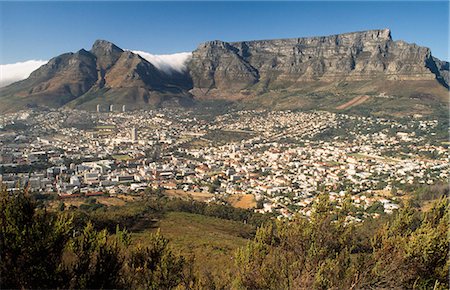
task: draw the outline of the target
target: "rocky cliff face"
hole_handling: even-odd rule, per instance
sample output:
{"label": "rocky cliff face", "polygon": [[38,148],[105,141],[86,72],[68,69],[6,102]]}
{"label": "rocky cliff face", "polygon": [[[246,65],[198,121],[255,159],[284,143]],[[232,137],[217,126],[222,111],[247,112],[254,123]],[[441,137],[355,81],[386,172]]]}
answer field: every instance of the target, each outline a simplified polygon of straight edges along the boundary
{"label": "rocky cliff face", "polygon": [[220,41],[213,41],[202,44],[193,52],[193,56],[189,66],[194,88],[193,92],[199,95],[206,95],[224,91],[234,93],[244,90],[252,92],[260,92],[280,88],[298,87],[307,82],[318,82],[363,81],[367,80],[382,79],[394,81],[439,80],[446,86],[449,82],[444,80],[445,65],[439,63],[433,58],[429,49],[400,41],[392,41],[390,29],[341,34],[331,36],[273,40],[249,41],[228,43]]}

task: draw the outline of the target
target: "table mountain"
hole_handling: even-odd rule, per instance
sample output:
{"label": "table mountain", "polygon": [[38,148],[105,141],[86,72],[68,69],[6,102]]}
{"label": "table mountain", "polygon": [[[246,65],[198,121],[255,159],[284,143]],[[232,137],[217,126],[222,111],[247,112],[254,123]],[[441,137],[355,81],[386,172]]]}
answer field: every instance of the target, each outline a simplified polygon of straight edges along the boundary
{"label": "table mountain", "polygon": [[238,93],[245,89],[264,91],[282,88],[302,87],[304,83],[315,82],[333,83],[345,81],[361,81],[381,79],[391,81],[437,81],[448,88],[448,80],[442,72],[446,70],[448,76],[448,64],[443,64],[432,56],[429,49],[401,41],[392,41],[390,30],[384,29],[342,34],[330,36],[272,40],[234,42],[212,41],[202,44],[193,52],[193,56],[189,65],[195,91],[199,96],[229,93]]}

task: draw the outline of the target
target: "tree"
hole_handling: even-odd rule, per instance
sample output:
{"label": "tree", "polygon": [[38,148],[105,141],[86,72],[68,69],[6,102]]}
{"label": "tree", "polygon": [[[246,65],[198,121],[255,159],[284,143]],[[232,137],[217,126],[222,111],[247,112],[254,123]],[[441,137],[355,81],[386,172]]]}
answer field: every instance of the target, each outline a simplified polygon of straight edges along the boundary
{"label": "tree", "polygon": [[137,289],[171,289],[176,287],[182,282],[183,276],[183,268],[185,264],[184,258],[174,254],[168,244],[169,242],[166,238],[162,237],[159,231],[156,233],[152,233],[148,236],[149,246],[143,247],[139,245],[130,253],[130,258],[127,262],[127,281],[130,288]]}
{"label": "tree", "polygon": [[58,210],[62,212],[63,211],[64,211],[66,207],[65,206],[64,202],[60,201],[62,202],[59,202],[58,206]]}
{"label": "tree", "polygon": [[237,272],[235,284],[237,288],[250,289],[277,289],[277,287],[281,287],[283,276],[277,276],[273,263],[273,246],[277,245],[275,230],[275,227],[269,223],[258,228],[254,240],[250,242],[244,247],[238,249],[235,255]]}
{"label": "tree", "polygon": [[69,254],[71,262],[68,266],[68,272],[71,278],[69,284],[70,288],[87,289],[105,289],[119,288],[123,287],[122,270],[124,264],[125,258],[123,251],[124,248],[129,245],[129,238],[126,231],[121,231],[117,226],[115,236],[109,235],[105,229],[99,232],[94,229],[92,223],[88,222],[80,236],[76,237],[71,241]]}
{"label": "tree", "polygon": [[4,188],[0,192],[0,277],[0,288],[55,288],[60,285],[64,276],[63,261],[62,257],[65,246],[70,237],[72,229],[72,220],[66,215],[58,215],[36,209],[36,204],[25,191],[10,195]]}
{"label": "tree", "polygon": [[372,239],[374,265],[372,271],[372,277],[369,283],[371,287],[388,288],[396,288],[445,289],[449,272],[448,251],[450,239],[447,233],[449,226],[449,208],[447,198],[436,202],[429,212],[420,214],[414,209],[408,206],[398,211],[391,221],[381,227]]}

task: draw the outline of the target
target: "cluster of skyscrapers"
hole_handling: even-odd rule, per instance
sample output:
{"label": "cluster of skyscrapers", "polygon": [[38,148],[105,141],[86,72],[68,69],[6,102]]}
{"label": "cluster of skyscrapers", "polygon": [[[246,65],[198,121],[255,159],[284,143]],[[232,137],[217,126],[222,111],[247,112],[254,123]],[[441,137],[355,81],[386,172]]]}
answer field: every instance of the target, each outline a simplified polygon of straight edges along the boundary
{"label": "cluster of skyscrapers", "polygon": [[[110,104],[108,109],[107,112],[113,112],[115,107],[114,106],[113,104]],[[96,111],[98,112],[102,112],[102,108],[100,104],[97,104]],[[121,112],[125,112],[126,110],[126,105],[122,105],[121,108]]]}

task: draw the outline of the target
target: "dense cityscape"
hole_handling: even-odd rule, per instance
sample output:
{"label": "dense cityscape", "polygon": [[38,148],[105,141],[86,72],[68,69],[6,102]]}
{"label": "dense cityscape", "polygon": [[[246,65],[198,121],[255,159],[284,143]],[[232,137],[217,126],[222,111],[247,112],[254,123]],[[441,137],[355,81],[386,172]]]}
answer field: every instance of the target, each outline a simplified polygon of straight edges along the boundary
{"label": "dense cityscape", "polygon": [[436,120],[424,120],[419,117],[400,120],[358,116],[320,111],[296,111],[238,110],[215,114],[183,109],[163,109],[147,111],[127,111],[125,107],[110,106],[93,112],[63,109],[44,111],[23,111],[0,116],[0,179],[9,191],[16,191],[23,187],[42,194],[57,194],[61,199],[82,198],[89,196],[140,196],[154,192],[201,198],[205,201],[224,203],[243,198],[249,202],[242,206],[264,213],[273,213],[280,218],[289,218],[296,214],[310,216],[313,202],[319,193],[327,193],[331,201],[339,206],[349,202],[356,209],[346,218],[351,221],[361,221],[368,216],[375,217],[398,209],[406,185],[431,185],[447,180],[449,175],[448,156],[448,143],[437,141],[443,126]]}

